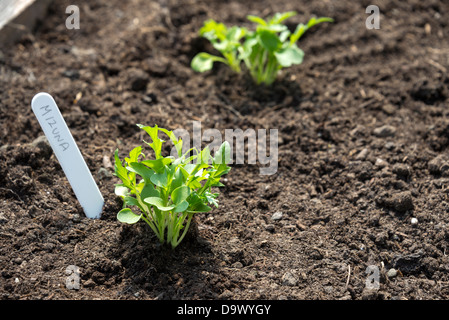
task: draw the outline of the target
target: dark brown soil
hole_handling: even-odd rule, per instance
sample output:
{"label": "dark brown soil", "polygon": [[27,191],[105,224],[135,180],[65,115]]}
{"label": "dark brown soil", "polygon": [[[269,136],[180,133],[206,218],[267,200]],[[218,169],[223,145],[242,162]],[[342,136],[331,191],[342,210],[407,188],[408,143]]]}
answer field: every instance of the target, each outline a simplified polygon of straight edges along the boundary
{"label": "dark brown soil", "polygon": [[[65,29],[65,9],[72,1],[57,1],[37,29],[0,55],[0,298],[7,299],[445,299],[449,298],[449,259],[446,253],[449,239],[449,104],[449,76],[449,3],[442,1],[290,1],[117,1],[78,1],[81,14],[80,30]],[[276,175],[260,176],[257,164],[234,165],[220,194],[220,207],[207,214],[198,214],[192,234],[175,251],[160,245],[146,224],[122,225],[115,218],[122,205],[113,193],[117,178],[111,176],[113,151],[118,148],[122,157],[141,142],[143,135],[134,124],[139,123],[174,129],[191,129],[192,121],[201,121],[202,129],[279,129],[279,167]],[[221,64],[206,74],[193,73],[189,65],[194,54],[212,48],[196,34],[207,17],[229,24],[247,24],[246,14],[266,15],[296,9],[300,14],[291,20],[291,27],[314,16],[333,16],[335,23],[316,26],[301,40],[300,47],[306,52],[304,64],[286,69],[272,88],[255,87],[246,75],[234,75]],[[31,143],[43,133],[29,106],[33,96],[40,91],[50,92],[55,98],[105,198],[104,212],[98,221],[86,218],[51,150]],[[377,4],[381,12],[381,29],[368,30],[365,25],[367,5]],[[66,288],[66,268],[72,264],[81,268],[81,289]],[[367,290],[368,266],[376,266],[380,272],[380,289]],[[275,212],[283,212],[280,220],[271,220]]]}

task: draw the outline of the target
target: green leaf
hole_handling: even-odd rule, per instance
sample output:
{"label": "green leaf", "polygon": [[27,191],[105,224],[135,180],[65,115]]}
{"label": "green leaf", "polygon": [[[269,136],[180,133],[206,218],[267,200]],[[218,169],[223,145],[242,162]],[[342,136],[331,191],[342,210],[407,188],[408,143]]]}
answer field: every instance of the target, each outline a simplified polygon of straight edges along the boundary
{"label": "green leaf", "polygon": [[140,195],[142,199],[144,199],[150,197],[160,197],[160,192],[151,184],[146,184],[142,190]]}
{"label": "green leaf", "polygon": [[294,33],[292,34],[290,38],[290,42],[291,44],[296,43],[299,39],[305,32],[308,28],[306,25],[302,24],[298,24],[296,28]]}
{"label": "green leaf", "polygon": [[290,36],[291,32],[288,30],[286,30],[282,32],[281,33],[279,36],[280,41],[283,43],[285,43],[289,36]]}
{"label": "green leaf", "polygon": [[218,207],[218,201],[215,199],[217,198],[219,194],[217,193],[211,194],[213,193],[207,192],[205,192],[205,196],[209,204],[211,204],[215,206],[216,207]]}
{"label": "green leaf", "polygon": [[163,128],[159,128],[160,131],[162,131],[169,136],[169,137],[173,143],[177,151],[178,155],[178,157],[181,157],[182,153],[182,147],[183,143],[182,139],[180,139],[178,140],[176,136],[173,132],[174,131],[168,131],[168,130]]}
{"label": "green leaf", "polygon": [[125,197],[129,195],[129,189],[126,187],[120,184],[115,186],[115,190],[114,191],[116,195],[121,197]]}
{"label": "green leaf", "polygon": [[137,162],[138,160],[139,155],[141,154],[142,148],[143,147],[139,146],[135,148],[130,152],[130,154],[129,158],[125,158],[125,160],[128,164],[128,165],[133,162]]}
{"label": "green leaf", "polygon": [[282,44],[277,35],[273,32],[266,30],[260,30],[258,33],[261,45],[266,49],[271,52],[273,52],[280,48]]}
{"label": "green leaf", "polygon": [[[204,203],[200,196],[197,195],[199,194],[193,193],[189,198],[188,200],[190,205],[189,206],[187,210],[187,212],[195,213],[196,212],[207,212],[211,210],[211,208]],[[203,201],[207,201],[206,199]]]}
{"label": "green leaf", "polygon": [[295,31],[290,38],[290,42],[291,44],[296,43],[309,28],[317,24],[324,22],[331,22],[335,21],[331,18],[326,17],[322,17],[320,18],[311,18],[307,24],[307,25],[302,24],[298,24],[295,30]]}
{"label": "green leaf", "polygon": [[172,161],[173,163],[174,158],[170,157],[163,157],[165,158],[160,158],[156,160],[144,160],[139,163],[150,168],[159,173],[162,172],[166,165],[169,165]]}
{"label": "green leaf", "polygon": [[125,209],[120,210],[117,215],[117,218],[120,222],[129,224],[133,224],[139,221],[141,217],[141,215],[138,215],[132,212],[132,210],[128,208],[123,208]]}
{"label": "green leaf", "polygon": [[231,159],[231,155],[230,154],[231,150],[230,145],[228,141],[226,141],[222,143],[222,144],[216,152],[213,159],[213,163],[216,164],[227,164],[229,163]]}
{"label": "green leaf", "polygon": [[302,63],[304,55],[304,52],[300,49],[294,44],[286,48],[274,53],[279,64],[283,67],[290,67],[291,65],[300,64]]}
{"label": "green leaf", "polygon": [[139,204],[136,198],[130,196],[126,196],[124,199],[124,204],[128,206],[139,206]]}
{"label": "green leaf", "polygon": [[184,177],[181,168],[179,168],[179,169],[175,171],[173,178],[173,179],[170,186],[171,188],[171,190],[173,190],[183,185],[184,181]]}
{"label": "green leaf", "polygon": [[246,31],[244,28],[241,28],[237,26],[234,26],[230,28],[227,33],[226,38],[233,43],[238,43],[243,36],[245,35]]}
{"label": "green leaf", "polygon": [[274,25],[269,25],[266,27],[261,27],[263,26],[258,27],[258,31],[263,30],[272,31],[270,32],[279,33],[288,30],[288,27],[282,24],[272,24]]}
{"label": "green leaf", "polygon": [[223,58],[219,57],[203,52],[202,52],[198,54],[192,59],[191,64],[192,69],[198,72],[204,72],[212,69],[214,61],[215,62],[221,62],[227,64],[228,64],[227,60]]}
{"label": "green leaf", "polygon": [[162,158],[161,153],[162,144],[165,140],[161,140],[158,136],[159,127],[156,125],[153,127],[149,126],[145,126],[138,124],[137,126],[142,129],[146,131],[150,136],[152,140],[152,143],[146,143],[154,150],[156,159]]}
{"label": "green leaf", "polygon": [[183,201],[187,199],[190,194],[190,190],[189,187],[185,186],[181,186],[177,188],[171,193],[171,198],[174,204],[177,205]]}
{"label": "green leaf", "polygon": [[151,177],[155,174],[155,172],[146,166],[142,164],[142,162],[139,163],[135,162],[134,163],[130,163],[130,168],[128,168],[129,170],[134,172],[141,176],[144,179],[145,183],[149,183],[151,181]]}
{"label": "green leaf", "polygon": [[209,212],[212,208],[208,206],[203,203],[198,203],[194,205],[189,207],[187,210],[188,212],[192,213]]}
{"label": "green leaf", "polygon": [[157,186],[159,187],[166,188],[168,183],[168,179],[166,170],[165,169],[163,173],[157,173],[151,176],[150,180]]}
{"label": "green leaf", "polygon": [[267,26],[267,22],[263,19],[257,16],[253,15],[249,15],[248,14],[247,19],[255,23],[259,24],[263,26]]}
{"label": "green leaf", "polygon": [[211,41],[218,39],[221,40],[225,39],[227,31],[227,27],[222,23],[218,23],[215,21],[211,19],[210,19],[206,21],[205,22],[203,26],[200,30],[199,35]]}
{"label": "green leaf", "polygon": [[281,13],[277,13],[270,19],[269,24],[271,25],[275,24],[278,24],[291,17],[297,15],[297,12],[295,11],[288,11],[290,12]]}
{"label": "green leaf", "polygon": [[334,19],[327,17],[322,17],[318,18],[312,17],[307,24],[308,29],[309,28],[317,24],[324,22],[334,22]]}
{"label": "green leaf", "polygon": [[243,46],[239,47],[239,52],[240,56],[239,57],[240,59],[244,59],[248,58],[251,54],[255,45],[257,45],[258,41],[256,37],[252,37],[254,38],[247,38],[243,44]]}
{"label": "green leaf", "polygon": [[164,211],[169,211],[175,208],[175,206],[166,206],[161,198],[157,197],[147,197],[149,198],[145,198],[143,201],[149,204],[158,208],[159,210]]}
{"label": "green leaf", "polygon": [[181,201],[176,207],[175,206],[174,213],[184,212],[187,208],[188,208],[189,204],[186,200]]}
{"label": "green leaf", "polygon": [[127,187],[131,188],[131,185],[130,180],[128,176],[128,172],[123,166],[119,158],[118,153],[118,148],[115,152],[114,156],[115,158],[115,175],[122,180],[123,184]]}

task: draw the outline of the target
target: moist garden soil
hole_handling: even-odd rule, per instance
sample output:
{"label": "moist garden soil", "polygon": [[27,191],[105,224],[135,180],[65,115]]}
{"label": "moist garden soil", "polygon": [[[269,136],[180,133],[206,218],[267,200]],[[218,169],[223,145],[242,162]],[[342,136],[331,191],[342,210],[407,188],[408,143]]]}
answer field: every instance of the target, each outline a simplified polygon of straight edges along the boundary
{"label": "moist garden soil", "polygon": [[[449,259],[447,252],[449,237],[449,109],[448,100],[449,36],[449,3],[442,1],[241,1],[97,1],[80,1],[80,30],[67,30],[65,8],[74,1],[56,1],[34,31],[0,53],[0,298],[7,299],[443,299],[449,298]],[[278,169],[274,175],[260,175],[260,164],[233,164],[219,196],[220,207],[198,216],[188,236],[176,250],[160,245],[147,224],[123,225],[115,219],[122,202],[114,195],[113,154],[118,147],[121,158],[147,138],[135,124],[157,125],[171,130],[182,128],[191,131],[194,121],[199,121],[203,129],[278,129]],[[298,45],[305,51],[304,64],[286,69],[271,87],[255,86],[246,74],[236,75],[218,63],[212,71],[200,75],[191,70],[190,61],[197,52],[214,50],[197,32],[207,18],[249,27],[246,14],[266,16],[291,10],[297,10],[299,15],[287,21],[290,29],[314,16],[333,16],[335,23],[318,25],[309,31]],[[40,136],[44,135],[29,105],[33,96],[42,90],[53,95],[106,201],[100,220],[86,218],[55,156]],[[380,29],[367,29],[365,8],[372,4],[380,6]],[[80,268],[81,283],[78,290],[66,286],[71,265]],[[379,287],[371,280],[379,270]]]}

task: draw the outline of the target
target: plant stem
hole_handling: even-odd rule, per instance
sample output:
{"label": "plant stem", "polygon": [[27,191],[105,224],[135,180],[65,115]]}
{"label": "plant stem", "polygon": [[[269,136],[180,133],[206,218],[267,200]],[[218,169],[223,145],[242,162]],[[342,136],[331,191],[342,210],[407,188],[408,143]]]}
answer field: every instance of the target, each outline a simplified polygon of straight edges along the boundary
{"label": "plant stem", "polygon": [[[189,228],[193,215],[193,213],[188,213],[188,220],[184,230],[181,236],[178,240],[173,240],[171,243],[173,249],[176,248],[183,239],[185,236]],[[185,215],[181,222],[181,224],[184,222],[185,218]]]}

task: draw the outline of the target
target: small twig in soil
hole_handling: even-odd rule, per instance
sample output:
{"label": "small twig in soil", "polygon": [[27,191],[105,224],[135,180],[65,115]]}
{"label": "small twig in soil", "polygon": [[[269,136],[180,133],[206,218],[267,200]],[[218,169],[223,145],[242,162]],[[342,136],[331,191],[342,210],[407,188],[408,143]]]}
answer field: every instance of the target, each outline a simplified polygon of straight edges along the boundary
{"label": "small twig in soil", "polygon": [[351,267],[349,263],[348,265],[348,274],[345,287],[347,289],[349,284],[351,272]]}
{"label": "small twig in soil", "polygon": [[443,66],[435,61],[430,59],[429,59],[427,60],[426,60],[429,64],[435,67],[444,73],[448,72],[447,71],[447,69]]}

